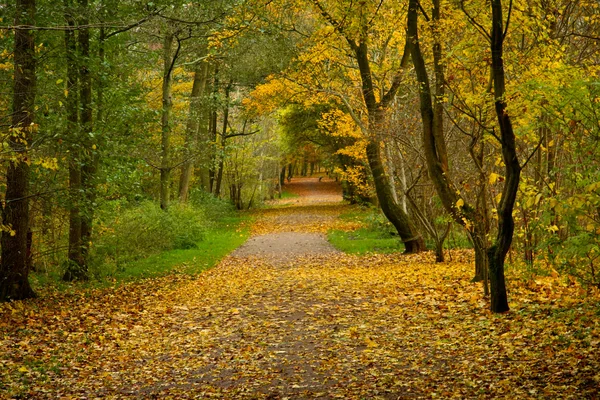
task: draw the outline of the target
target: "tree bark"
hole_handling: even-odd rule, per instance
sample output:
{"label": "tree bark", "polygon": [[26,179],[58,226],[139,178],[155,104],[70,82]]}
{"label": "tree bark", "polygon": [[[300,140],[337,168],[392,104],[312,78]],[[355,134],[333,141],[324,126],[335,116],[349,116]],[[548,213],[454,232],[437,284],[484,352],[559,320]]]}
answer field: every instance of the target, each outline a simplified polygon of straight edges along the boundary
{"label": "tree bark", "polygon": [[214,74],[213,85],[211,93],[210,117],[209,128],[209,144],[208,149],[210,149],[209,154],[208,168],[209,182],[209,192],[214,193],[216,174],[215,166],[216,167],[217,148],[216,144],[218,132],[217,123],[217,100],[219,89],[219,69],[216,65],[213,72]]}
{"label": "tree bark", "polygon": [[[69,160],[68,164],[69,180],[69,218],[68,263],[62,279],[66,281],[74,280],[80,265],[84,264],[82,252],[81,211],[81,145],[79,125],[79,98],[80,94],[78,80],[77,39],[74,30],[68,30],[64,33],[66,60],[66,76],[67,88],[65,101],[66,105],[67,128],[66,137],[70,138],[69,143]],[[65,18],[68,26],[75,27],[75,21],[73,16],[74,10],[73,6],[69,0],[64,0]]]}
{"label": "tree bark", "polygon": [[393,225],[396,229],[405,246],[405,253],[415,253],[424,250],[425,246],[422,237],[414,232],[407,216],[398,204],[394,201],[393,194],[390,188],[390,184],[381,159],[381,152],[379,142],[371,142],[367,143],[367,156],[369,164],[374,180],[374,184],[381,209],[386,217]]}
{"label": "tree bark", "polygon": [[[92,92],[92,78],[90,70],[90,35],[89,28],[80,29],[78,40],[80,48],[80,80],[81,124],[83,140],[82,162],[81,169],[81,182],[83,197],[81,221],[82,249],[83,264],[78,279],[89,279],[87,266],[92,230],[95,197],[95,181],[98,162],[93,125]],[[86,15],[89,11],[88,0],[79,0],[80,8],[84,14],[80,24],[84,26],[90,22]]]}
{"label": "tree bark", "polygon": [[[382,210],[387,219],[393,224],[405,246],[405,253],[415,253],[425,250],[424,240],[419,233],[415,231],[409,217],[394,199],[389,177],[385,171],[382,160],[379,140],[383,130],[385,103],[377,102],[374,93],[375,89],[372,81],[372,77],[368,55],[367,38],[363,37],[358,45],[350,40],[350,44],[354,51],[359,68],[361,77],[363,98],[368,112],[369,123],[368,127],[369,141],[367,145],[367,157],[373,178],[379,203]],[[385,96],[390,102],[398,88],[393,86]]]}
{"label": "tree bark", "polygon": [[[5,204],[2,210],[2,222],[4,226],[1,237],[0,290],[0,301],[17,300],[36,297],[28,281],[27,238],[29,219],[29,203],[28,198],[30,170],[27,149],[32,140],[35,129],[34,120],[34,110],[36,79],[35,40],[32,30],[17,29],[15,33],[14,52],[14,83],[11,127],[12,133],[9,139],[9,145],[16,157],[9,162],[6,174],[6,183]],[[36,0],[16,0],[15,26],[24,25],[35,26]]]}
{"label": "tree bark", "polygon": [[161,209],[165,210],[169,207],[170,193],[170,177],[171,173],[170,158],[170,138],[171,132],[170,121],[170,117],[172,105],[172,69],[174,61],[172,51],[174,36],[169,33],[165,35],[163,43],[163,69],[162,92],[161,134],[161,154],[160,177],[160,205]]}
{"label": "tree bark", "polygon": [[185,142],[184,146],[185,150],[184,156],[186,159],[181,167],[181,172],[179,186],[179,200],[183,203],[187,201],[194,163],[193,160],[194,152],[199,149],[194,149],[194,144],[200,125],[200,120],[203,114],[202,96],[204,95],[207,79],[207,62],[200,62],[195,69],[194,78],[191,95],[189,113],[186,129]]}
{"label": "tree bark", "polygon": [[487,282],[485,278],[488,264],[485,254],[487,250],[486,241],[487,230],[485,226],[485,218],[480,214],[481,210],[477,207],[473,207],[464,200],[453,183],[449,174],[448,158],[443,126],[443,101],[445,80],[443,71],[441,46],[438,36],[439,32],[435,32],[439,23],[440,13],[440,0],[433,0],[434,8],[432,15],[434,22],[434,52],[435,95],[432,96],[430,83],[418,36],[418,19],[419,5],[417,0],[410,0],[407,27],[408,35],[411,45],[411,56],[419,85],[420,109],[423,126],[423,132],[422,139],[429,175],[444,207],[457,223],[463,226],[472,238],[476,253],[474,281],[484,281],[484,289],[487,294]]}
{"label": "tree bark", "polygon": [[222,182],[223,176],[224,165],[225,149],[227,137],[227,129],[229,121],[229,105],[231,87],[232,83],[230,82],[227,86],[225,90],[225,102],[223,110],[223,122],[220,142],[219,147],[220,147],[218,168],[216,177],[215,196],[218,197],[220,196]]}
{"label": "tree bark", "polygon": [[[375,93],[376,88],[373,82],[368,46],[370,22],[366,14],[361,11],[358,32],[347,32],[342,24],[330,15],[319,0],[311,0],[322,15],[347,42],[358,65],[361,81],[361,91],[368,118],[368,124],[367,128],[356,117],[355,120],[367,137],[367,156],[373,177],[379,202],[383,212],[390,221],[396,228],[405,245],[405,253],[411,253],[425,250],[424,242],[420,234],[416,232],[408,216],[400,206],[394,201],[390,186],[390,180],[383,167],[380,146],[381,137],[384,131],[384,116],[385,110],[394,99],[400,87],[401,81],[401,76],[398,72],[393,78],[389,88],[378,102]],[[406,53],[401,62],[403,68],[406,63]],[[364,1],[361,6],[365,6]]]}
{"label": "tree bark", "polygon": [[[79,139],[72,147],[72,161],[69,166],[70,174],[71,194],[76,197],[74,207],[70,211],[69,248],[69,262],[62,280],[68,281],[89,279],[87,264],[87,259],[92,228],[94,191],[93,182],[96,167],[92,147],[93,123],[91,75],[89,70],[90,48],[90,39],[89,28],[83,28],[78,31],[78,61],[67,67],[67,75],[78,74],[79,87],[80,125],[79,135]],[[79,0],[79,12],[83,15],[78,21],[79,26],[87,26],[89,21],[86,15],[88,11],[88,0]],[[76,108],[70,110],[68,117],[69,123],[77,121],[77,100],[75,96],[74,104],[68,106]],[[65,34],[65,43],[68,51],[74,50],[74,35]],[[66,80],[77,81],[72,76]],[[71,17],[67,17],[68,22]]]}
{"label": "tree bark", "polygon": [[212,92],[212,88],[208,84],[208,80],[212,73],[211,66],[208,62],[206,65],[206,82],[204,90],[202,94],[204,99],[202,105],[201,116],[199,122],[197,134],[197,148],[199,151],[197,166],[197,174],[200,179],[200,184],[204,191],[210,192],[210,167],[212,159],[212,142],[210,137],[212,118],[212,110],[211,105],[206,103]]}
{"label": "tree bark", "polygon": [[500,201],[497,209],[498,221],[498,231],[494,242],[488,251],[490,277],[491,303],[491,310],[496,313],[509,311],[505,281],[504,270],[505,257],[511,245],[514,231],[513,211],[519,186],[521,169],[516,150],[516,141],[505,98],[505,74],[503,62],[503,44],[505,36],[505,29],[503,19],[502,0],[491,0],[492,16],[491,49],[495,104],[495,109],[499,125],[503,160],[505,164],[505,183]]}

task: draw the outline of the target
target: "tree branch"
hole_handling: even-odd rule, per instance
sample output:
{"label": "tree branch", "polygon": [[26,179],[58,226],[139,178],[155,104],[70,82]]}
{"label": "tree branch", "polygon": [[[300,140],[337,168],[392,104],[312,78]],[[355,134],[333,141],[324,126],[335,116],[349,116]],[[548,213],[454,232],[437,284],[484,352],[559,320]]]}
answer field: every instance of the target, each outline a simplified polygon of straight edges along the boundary
{"label": "tree branch", "polygon": [[491,37],[487,30],[472,17],[466,9],[464,4],[464,0],[460,0],[460,5],[461,9],[463,12],[467,17],[473,26],[475,26],[478,31],[485,37],[486,37],[488,41],[491,41]]}

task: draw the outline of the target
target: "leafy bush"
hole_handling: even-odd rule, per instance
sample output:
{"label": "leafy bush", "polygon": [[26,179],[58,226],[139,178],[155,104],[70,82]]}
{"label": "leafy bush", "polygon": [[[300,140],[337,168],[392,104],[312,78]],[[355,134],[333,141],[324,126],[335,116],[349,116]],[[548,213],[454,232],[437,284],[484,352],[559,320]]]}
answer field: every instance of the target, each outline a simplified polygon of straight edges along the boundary
{"label": "leafy bush", "polygon": [[234,205],[227,201],[215,197],[211,194],[201,189],[191,190],[190,193],[189,204],[196,209],[200,209],[204,211],[204,215],[209,223],[214,224],[223,222],[228,219],[236,216],[236,209]]}
{"label": "leafy bush", "polygon": [[113,213],[116,217],[105,216],[105,222],[100,224],[101,232],[95,246],[94,258],[99,264],[113,263],[118,265],[166,250],[195,248],[198,242],[204,239],[211,222],[206,216],[206,212],[203,208],[191,205],[173,204],[166,213],[156,203],[145,201],[134,207]]}

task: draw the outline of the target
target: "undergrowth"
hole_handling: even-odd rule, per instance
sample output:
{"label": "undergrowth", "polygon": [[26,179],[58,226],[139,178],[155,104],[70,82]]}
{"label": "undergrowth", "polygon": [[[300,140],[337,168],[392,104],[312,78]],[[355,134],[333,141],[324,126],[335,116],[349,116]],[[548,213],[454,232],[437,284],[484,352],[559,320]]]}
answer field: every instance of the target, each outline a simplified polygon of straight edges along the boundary
{"label": "undergrowth", "polygon": [[[383,253],[392,253],[404,251],[404,246],[399,237],[394,227],[386,218],[379,209],[372,207],[356,207],[351,211],[340,216],[341,220],[348,220],[360,223],[364,227],[359,229],[351,231],[337,230],[332,230],[328,232],[328,239],[337,249],[349,254]],[[446,249],[471,249],[472,245],[461,227],[453,227],[449,234],[444,247]],[[425,238],[427,249],[434,250],[434,242],[429,238]]]}
{"label": "undergrowth", "polygon": [[[244,242],[249,235],[249,230],[245,225],[246,217],[238,213],[229,203],[200,192],[193,192],[188,204],[172,204],[168,211],[162,210],[156,202],[147,201],[132,203],[120,201],[107,202],[97,212],[94,241],[92,243],[89,262],[90,280],[76,285],[93,287],[111,285],[143,278],[162,276],[173,272],[191,274],[196,274],[215,265],[219,260]],[[33,272],[30,276],[34,287],[51,286],[64,289],[73,285],[62,282],[63,269],[59,264]]]}

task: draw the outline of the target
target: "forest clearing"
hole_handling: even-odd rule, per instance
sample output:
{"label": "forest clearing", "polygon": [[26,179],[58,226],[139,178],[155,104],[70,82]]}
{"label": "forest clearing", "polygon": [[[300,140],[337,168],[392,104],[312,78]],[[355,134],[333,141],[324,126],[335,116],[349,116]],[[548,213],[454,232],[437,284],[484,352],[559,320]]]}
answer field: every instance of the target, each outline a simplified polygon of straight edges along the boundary
{"label": "forest clearing", "polygon": [[[598,306],[600,295],[556,276],[530,278],[510,273],[511,313],[496,315],[489,312],[479,284],[471,282],[472,251],[454,250],[451,261],[437,265],[431,252],[414,255],[388,254],[347,255],[328,245],[323,234],[330,226],[354,230],[357,224],[336,218],[351,207],[341,203],[341,193],[327,193],[333,186],[308,177],[291,183],[303,197],[279,201],[280,205],[256,213],[252,239],[212,269],[194,277],[180,273],[106,289],[43,293],[41,299],[0,305],[2,388],[6,398],[140,398],[317,399],[492,398],[597,398],[600,381]],[[311,195],[311,188],[321,185],[328,189]]]}
{"label": "forest clearing", "polygon": [[600,5],[597,0],[60,0],[16,0],[0,3],[0,397],[13,398],[354,398],[600,398]]}

